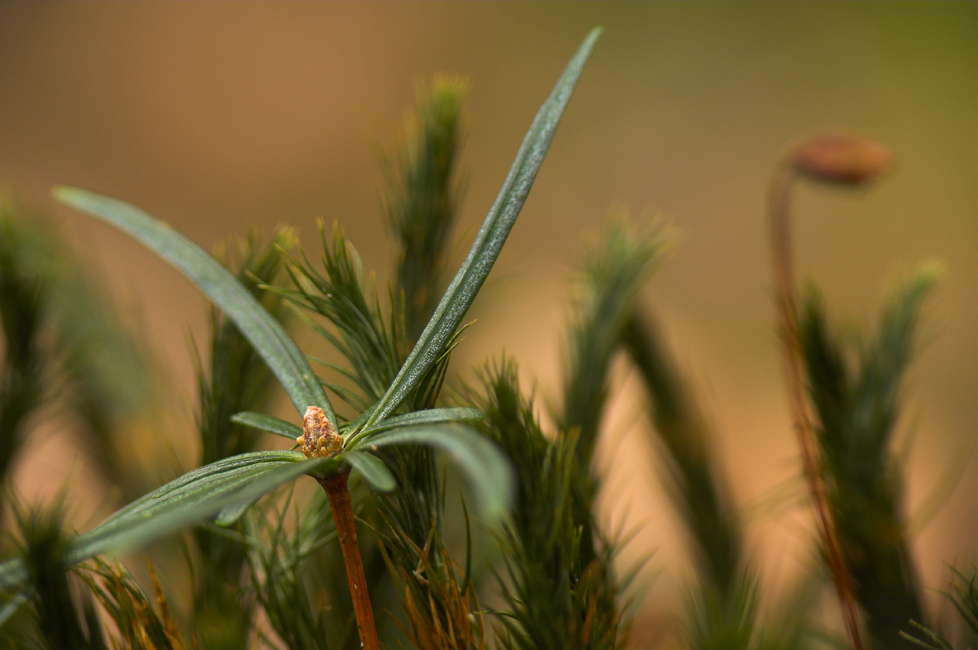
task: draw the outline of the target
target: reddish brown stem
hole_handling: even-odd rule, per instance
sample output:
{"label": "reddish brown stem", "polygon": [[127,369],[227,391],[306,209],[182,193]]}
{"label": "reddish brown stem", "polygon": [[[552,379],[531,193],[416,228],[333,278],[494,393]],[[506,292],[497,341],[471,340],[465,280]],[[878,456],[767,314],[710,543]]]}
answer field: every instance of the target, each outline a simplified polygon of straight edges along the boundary
{"label": "reddish brown stem", "polygon": [[794,286],[788,202],[793,171],[789,163],[785,162],[776,171],[770,194],[770,228],[774,277],[776,286],[779,334],[782,344],[782,355],[788,393],[789,406],[801,453],[804,471],[815,513],[820,536],[825,546],[831,571],[851,644],[854,650],[864,650],[859,628],[858,613],[854,598],[850,574],[846,561],[841,552],[837,531],[828,502],[827,490],[822,475],[815,439],[812,414],[806,397],[800,346],[798,317]]}
{"label": "reddish brown stem", "polygon": [[362,648],[366,650],[379,650],[379,644],[368,592],[368,588],[358,544],[350,493],[347,486],[348,470],[331,477],[317,479],[326,492],[337,530],[348,579]]}

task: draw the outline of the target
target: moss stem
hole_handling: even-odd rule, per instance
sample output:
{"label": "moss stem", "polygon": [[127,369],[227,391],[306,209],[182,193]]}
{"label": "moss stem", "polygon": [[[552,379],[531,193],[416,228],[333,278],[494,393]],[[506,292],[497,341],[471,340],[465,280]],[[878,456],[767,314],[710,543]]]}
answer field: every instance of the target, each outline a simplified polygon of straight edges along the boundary
{"label": "moss stem", "polygon": [[769,199],[770,233],[778,318],[778,328],[790,410],[801,453],[804,471],[815,513],[820,536],[826,549],[829,565],[840,603],[850,642],[854,650],[863,650],[858,617],[849,569],[840,549],[837,531],[828,502],[826,487],[822,476],[815,439],[812,413],[805,392],[800,346],[797,304],[795,293],[789,213],[790,187],[795,172],[790,156],[776,168],[770,191]]}
{"label": "moss stem", "polygon": [[317,479],[325,491],[332,511],[345,564],[361,645],[364,650],[379,650],[379,644],[361,556],[358,545],[350,494],[347,483],[349,471],[347,470],[330,477]]}

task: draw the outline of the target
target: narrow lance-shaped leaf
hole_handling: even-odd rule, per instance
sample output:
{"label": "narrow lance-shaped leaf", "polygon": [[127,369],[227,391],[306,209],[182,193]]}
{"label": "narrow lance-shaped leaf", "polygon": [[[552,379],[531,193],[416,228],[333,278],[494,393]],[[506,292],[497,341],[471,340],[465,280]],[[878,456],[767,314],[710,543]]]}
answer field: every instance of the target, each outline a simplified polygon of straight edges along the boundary
{"label": "narrow lance-shaped leaf", "polygon": [[467,258],[439,303],[431,319],[393,382],[366,424],[365,428],[388,417],[421,381],[442,353],[443,348],[453,335],[489,273],[526,199],[564,111],[585,64],[602,30],[596,27],[588,36],[574,55],[551,93],[538,112],[519,150],[507,177],[476,238]]}
{"label": "narrow lance-shaped leaf", "polygon": [[229,527],[236,523],[240,518],[261,496],[260,494],[257,498],[237,502],[221,508],[214,520],[215,525],[222,527]]}
{"label": "narrow lance-shaped leaf", "polygon": [[379,433],[364,446],[371,449],[393,445],[416,444],[433,447],[449,454],[470,481],[473,492],[485,520],[491,524],[497,521],[506,514],[512,501],[513,473],[509,462],[500,450],[489,440],[464,425],[448,424],[447,425],[406,427]]}
{"label": "narrow lance-shaped leaf", "polygon": [[396,480],[391,472],[381,460],[369,453],[360,451],[353,451],[342,454],[341,458],[349,463],[370,486],[382,492],[388,492],[396,488]]}
{"label": "narrow lance-shaped leaf", "polygon": [[467,407],[452,407],[427,409],[391,417],[361,430],[354,436],[347,441],[346,448],[351,449],[367,442],[377,433],[392,429],[411,426],[432,425],[481,420],[486,416],[481,410]]}
{"label": "narrow lance-shaped leaf", "polygon": [[2,626],[10,617],[14,615],[21,606],[28,602],[34,590],[29,588],[14,595],[0,607],[0,626]]}
{"label": "narrow lance-shaped leaf", "polygon": [[297,438],[303,434],[302,428],[290,422],[275,417],[248,411],[244,411],[231,416],[231,421],[241,424],[245,426],[257,429],[287,438],[294,442]]}
{"label": "narrow lance-shaped leaf", "polygon": [[183,273],[197,285],[203,293],[231,319],[273,371],[301,415],[311,405],[321,406],[335,427],[336,418],[325,394],[304,355],[282,327],[234,277],[229,271],[197,245],[165,224],[128,203],[78,188],[58,186],[53,193],[60,202],[97,218],[125,232],[142,243]]}
{"label": "narrow lance-shaped leaf", "polygon": [[[226,510],[230,515],[238,504],[252,502],[273,489],[302,475],[336,463],[331,459],[307,460],[297,452],[269,451],[244,454],[219,461],[193,471],[172,481],[117,512],[97,527],[73,540],[66,555],[66,562],[74,564],[107,552],[121,552],[141,545]],[[22,559],[14,559],[0,565],[0,590],[22,585],[28,578]]]}

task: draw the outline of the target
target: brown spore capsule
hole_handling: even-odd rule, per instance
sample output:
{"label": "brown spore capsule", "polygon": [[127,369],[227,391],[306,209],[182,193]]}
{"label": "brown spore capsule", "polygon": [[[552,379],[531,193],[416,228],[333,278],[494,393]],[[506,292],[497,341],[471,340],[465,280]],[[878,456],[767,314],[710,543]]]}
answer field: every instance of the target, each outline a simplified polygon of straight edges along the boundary
{"label": "brown spore capsule", "polygon": [[296,439],[297,443],[301,445],[303,454],[309,458],[333,457],[342,450],[344,440],[330,422],[321,408],[316,406],[309,406],[304,416],[303,429],[303,435]]}
{"label": "brown spore capsule", "polygon": [[893,166],[893,156],[889,149],[877,142],[862,137],[851,135],[827,135],[810,140],[800,145],[794,152],[791,162],[795,170],[815,180],[846,185],[861,185],[876,179]]}

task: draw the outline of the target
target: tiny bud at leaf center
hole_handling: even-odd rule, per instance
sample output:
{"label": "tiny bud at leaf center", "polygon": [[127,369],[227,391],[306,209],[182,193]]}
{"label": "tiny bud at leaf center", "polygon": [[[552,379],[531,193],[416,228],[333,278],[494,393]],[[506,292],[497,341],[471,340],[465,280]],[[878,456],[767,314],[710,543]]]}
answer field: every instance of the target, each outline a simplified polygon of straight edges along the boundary
{"label": "tiny bud at leaf center", "polygon": [[342,450],[344,441],[327,418],[322,408],[315,406],[309,406],[305,412],[303,426],[303,435],[296,439],[297,443],[301,445],[303,454],[309,458],[331,458]]}

